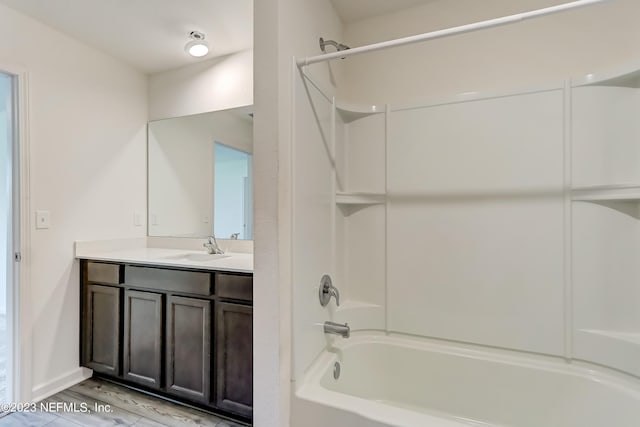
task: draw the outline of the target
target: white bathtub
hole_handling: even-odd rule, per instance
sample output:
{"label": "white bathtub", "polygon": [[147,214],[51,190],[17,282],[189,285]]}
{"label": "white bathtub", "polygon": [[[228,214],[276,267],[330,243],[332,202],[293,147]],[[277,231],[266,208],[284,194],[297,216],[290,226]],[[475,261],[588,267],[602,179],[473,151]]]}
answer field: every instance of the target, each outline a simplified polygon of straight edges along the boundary
{"label": "white bathtub", "polygon": [[[479,350],[468,347],[420,341],[410,338],[390,336],[355,335],[349,339],[336,341],[336,345],[322,354],[306,374],[292,402],[292,427],[453,427],[470,426],[538,427],[640,427],[640,382],[620,374],[606,373],[551,358],[515,355],[504,352]],[[332,377],[335,361],[340,362],[341,374],[337,381]]]}

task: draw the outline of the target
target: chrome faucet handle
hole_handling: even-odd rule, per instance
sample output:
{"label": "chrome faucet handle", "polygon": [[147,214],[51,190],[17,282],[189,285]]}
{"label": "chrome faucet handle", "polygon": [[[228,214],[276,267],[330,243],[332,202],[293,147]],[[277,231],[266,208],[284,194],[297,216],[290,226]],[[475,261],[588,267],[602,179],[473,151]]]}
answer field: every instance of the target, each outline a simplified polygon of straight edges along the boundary
{"label": "chrome faucet handle", "polygon": [[339,290],[335,287],[331,286],[329,289],[329,295],[334,297],[336,301],[336,305],[339,306],[340,304],[340,297]]}
{"label": "chrome faucet handle", "polygon": [[321,306],[325,307],[329,303],[332,296],[335,298],[337,307],[340,305],[340,295],[338,289],[332,285],[332,278],[328,275],[323,275],[321,279],[319,290],[319,298]]}
{"label": "chrome faucet handle", "polygon": [[230,239],[233,240],[238,240],[239,234],[241,233],[233,233],[232,235],[231,233]]}

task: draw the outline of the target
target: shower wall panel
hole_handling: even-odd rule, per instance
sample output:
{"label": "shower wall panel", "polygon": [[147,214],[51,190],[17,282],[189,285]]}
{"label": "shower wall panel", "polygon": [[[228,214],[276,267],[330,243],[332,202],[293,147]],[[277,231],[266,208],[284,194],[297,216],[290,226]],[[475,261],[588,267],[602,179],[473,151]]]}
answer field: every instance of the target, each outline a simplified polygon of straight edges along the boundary
{"label": "shower wall panel", "polygon": [[392,331],[550,354],[562,354],[564,341],[564,297],[563,90],[551,90],[537,93],[394,111],[390,120],[388,172],[388,328]]}
{"label": "shower wall panel", "polygon": [[301,373],[306,369],[325,346],[325,339],[321,324],[329,318],[329,312],[319,304],[318,293],[318,285],[323,274],[335,275],[334,242],[334,218],[335,214],[334,193],[334,158],[332,114],[333,104],[311,84],[305,84],[305,80],[296,77],[295,84],[296,99],[294,121],[293,174],[293,240],[292,244],[293,270],[293,312],[294,378],[299,378]]}
{"label": "shower wall panel", "polygon": [[580,87],[572,89],[572,126],[573,136],[572,153],[573,187],[580,187],[640,183],[640,169],[637,164],[640,157],[640,121],[637,117],[640,113],[640,89],[627,87],[594,86],[596,87]]}
{"label": "shower wall panel", "polygon": [[573,326],[573,354],[575,358],[591,361],[618,369],[636,375],[640,375],[640,311],[637,304],[640,299],[640,265],[637,260],[640,249],[640,123],[637,118],[640,111],[640,83],[636,74],[611,81],[607,85],[574,88],[572,92],[572,174],[575,197],[572,208]]}

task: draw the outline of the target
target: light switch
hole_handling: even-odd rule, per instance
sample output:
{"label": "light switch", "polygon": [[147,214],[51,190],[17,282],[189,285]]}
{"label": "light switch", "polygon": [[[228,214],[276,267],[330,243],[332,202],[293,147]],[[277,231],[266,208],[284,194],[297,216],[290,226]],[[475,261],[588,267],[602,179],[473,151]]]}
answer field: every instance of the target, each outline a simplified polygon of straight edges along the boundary
{"label": "light switch", "polygon": [[143,224],[143,215],[139,212],[134,212],[134,226],[142,226]]}
{"label": "light switch", "polygon": [[210,220],[209,216],[207,215],[203,215],[202,219],[203,223],[208,224]]}
{"label": "light switch", "polygon": [[50,228],[50,211],[39,210],[37,211],[36,212],[36,229],[46,229]]}
{"label": "light switch", "polygon": [[150,215],[151,219],[151,225],[158,225],[159,223],[158,219],[158,215],[154,213],[153,213]]}

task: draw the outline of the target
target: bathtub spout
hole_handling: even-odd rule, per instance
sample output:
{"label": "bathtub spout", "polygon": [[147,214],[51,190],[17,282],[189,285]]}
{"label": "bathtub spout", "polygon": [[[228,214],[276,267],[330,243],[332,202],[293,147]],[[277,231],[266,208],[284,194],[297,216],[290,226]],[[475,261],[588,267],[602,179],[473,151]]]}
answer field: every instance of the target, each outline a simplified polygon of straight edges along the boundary
{"label": "bathtub spout", "polygon": [[344,338],[350,338],[350,328],[347,323],[341,324],[329,321],[324,322],[324,332],[327,334],[341,335]]}

